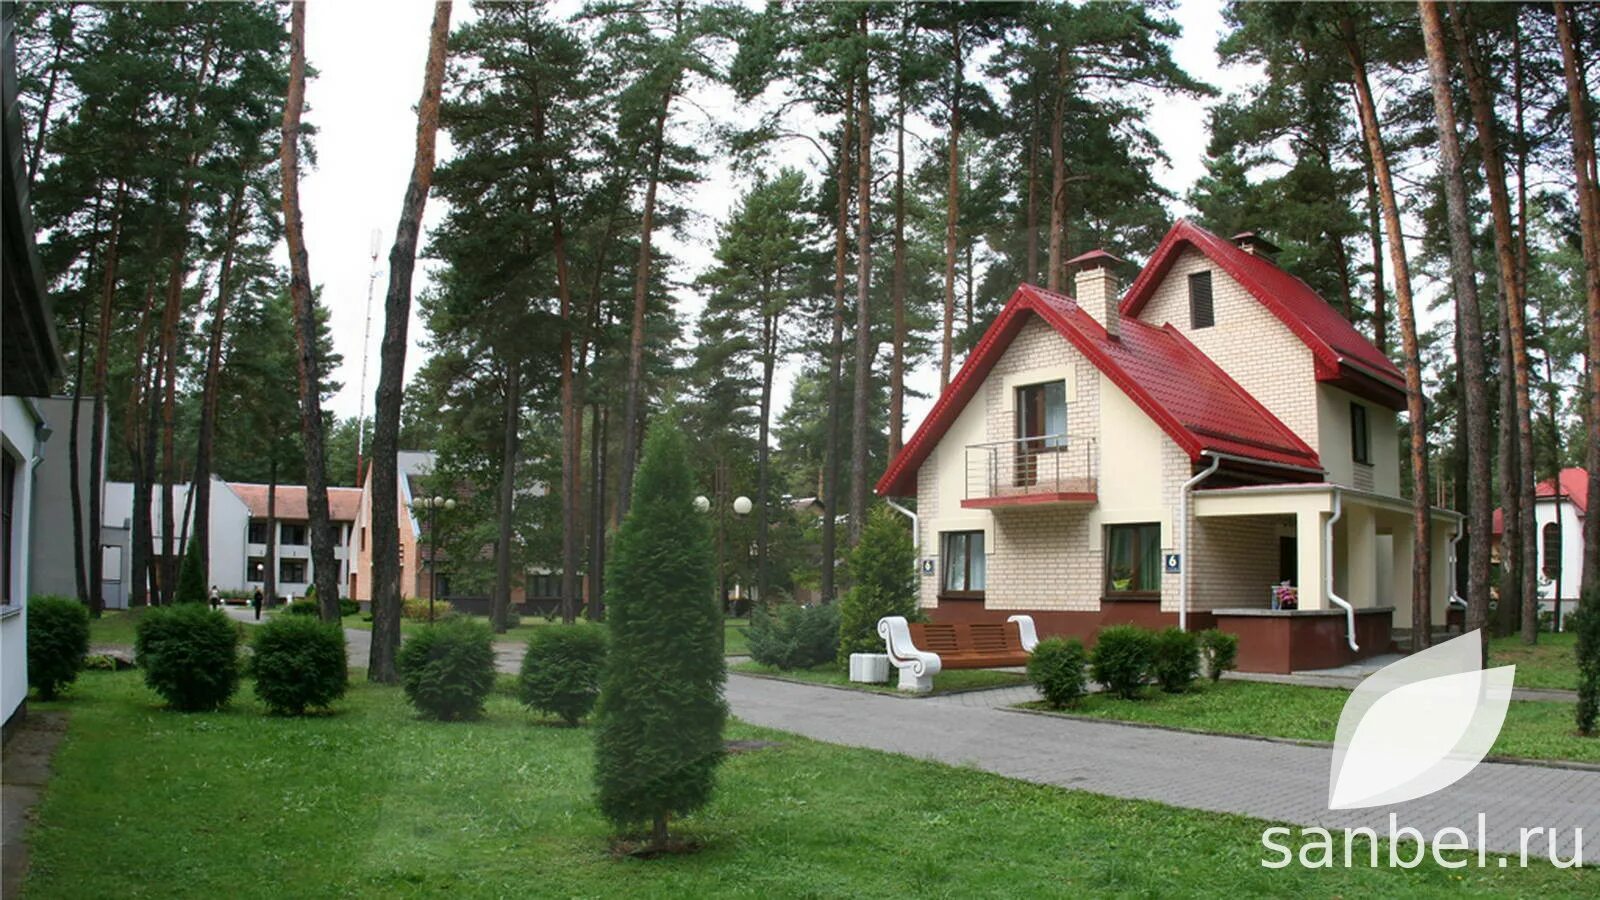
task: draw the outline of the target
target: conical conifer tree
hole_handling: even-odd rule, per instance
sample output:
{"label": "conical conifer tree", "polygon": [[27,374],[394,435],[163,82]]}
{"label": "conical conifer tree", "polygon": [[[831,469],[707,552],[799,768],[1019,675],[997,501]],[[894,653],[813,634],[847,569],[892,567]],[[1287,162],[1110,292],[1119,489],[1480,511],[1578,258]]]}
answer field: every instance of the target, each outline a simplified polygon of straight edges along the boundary
{"label": "conical conifer tree", "polygon": [[705,516],[694,509],[694,488],[686,440],[676,424],[662,422],[651,427],[635,482],[633,502],[617,535],[607,573],[607,612],[612,644],[597,710],[596,778],[601,812],[621,830],[650,821],[654,849],[665,846],[668,817],[691,813],[709,800],[723,749],[722,735],[728,709],[722,695],[726,675],[720,636],[721,615],[713,596],[713,570],[709,528]]}

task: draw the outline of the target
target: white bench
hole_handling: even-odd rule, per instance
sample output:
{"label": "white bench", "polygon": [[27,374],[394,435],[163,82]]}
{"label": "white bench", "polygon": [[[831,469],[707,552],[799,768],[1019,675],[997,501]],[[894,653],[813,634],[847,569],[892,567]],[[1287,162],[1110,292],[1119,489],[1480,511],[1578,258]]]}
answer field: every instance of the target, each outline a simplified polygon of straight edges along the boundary
{"label": "white bench", "polygon": [[[1036,628],[1030,615],[1015,615],[1008,618],[1007,625],[1016,625],[1015,633],[995,624],[924,624],[913,626],[904,617],[890,616],[879,619],[878,634],[884,639],[889,663],[900,670],[899,686],[901,690],[924,693],[932,690],[932,677],[947,667],[960,668],[985,668],[1023,664],[1038,642]],[[942,657],[941,652],[950,654],[949,659]]]}
{"label": "white bench", "polygon": [[941,662],[938,654],[919,650],[913,644],[907,619],[901,616],[888,616],[880,619],[877,628],[879,635],[884,639],[890,663],[899,670],[899,689],[920,693],[930,692],[932,688],[932,677],[941,670]]}

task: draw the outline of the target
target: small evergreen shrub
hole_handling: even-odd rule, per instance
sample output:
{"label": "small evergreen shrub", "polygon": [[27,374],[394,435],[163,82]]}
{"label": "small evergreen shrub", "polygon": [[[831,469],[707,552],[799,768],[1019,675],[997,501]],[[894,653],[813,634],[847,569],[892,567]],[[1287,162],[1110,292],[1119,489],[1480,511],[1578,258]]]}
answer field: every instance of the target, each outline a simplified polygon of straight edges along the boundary
{"label": "small evergreen shrub", "polygon": [[339,608],[341,617],[346,617],[360,614],[360,606],[357,601],[347,598],[340,598],[339,603]]}
{"label": "small evergreen shrub", "polygon": [[1030,681],[1039,689],[1045,700],[1051,707],[1059,709],[1076,705],[1087,692],[1086,671],[1087,655],[1081,641],[1052,637],[1040,641],[1029,656],[1027,671]]}
{"label": "small evergreen shrub", "polygon": [[877,505],[870,513],[859,542],[850,556],[849,569],[853,585],[839,603],[839,636],[837,660],[847,666],[851,653],[880,653],[884,651],[884,642],[877,632],[877,621],[886,616],[917,617],[917,578],[914,553],[909,531],[901,517],[885,505]]}
{"label": "small evergreen shrub", "polygon": [[405,640],[397,659],[400,679],[408,700],[427,717],[443,720],[474,718],[481,714],[485,700],[493,687],[495,678],[492,632],[487,625],[461,619],[440,622]]}
{"label": "small evergreen shrub", "polygon": [[810,668],[835,659],[839,644],[840,611],[835,604],[806,607],[785,604],[774,614],[758,608],[753,614],[748,633],[751,657],[756,662],[786,670]]}
{"label": "small evergreen shrub", "polygon": [[1201,650],[1209,678],[1212,682],[1217,682],[1225,671],[1235,670],[1238,648],[1238,635],[1213,628],[1200,633],[1199,637]]}
{"label": "small evergreen shrub", "polygon": [[1592,591],[1584,597],[1578,611],[1567,618],[1565,627],[1576,632],[1575,654],[1578,670],[1578,701],[1576,705],[1576,723],[1581,734],[1595,736],[1600,729],[1600,690],[1600,591]]}
{"label": "small evergreen shrub", "polygon": [[519,698],[528,708],[558,715],[569,725],[575,725],[593,709],[598,696],[607,647],[606,632],[602,627],[586,624],[538,628],[528,642],[520,673]]}
{"label": "small evergreen shrub", "polygon": [[[430,601],[426,598],[410,597],[404,599],[402,605],[402,618],[406,620],[426,622],[430,620]],[[448,600],[439,599],[432,602],[433,620],[437,622],[456,615],[453,607]]]}
{"label": "small evergreen shrub", "polygon": [[287,605],[285,612],[290,615],[316,618],[320,615],[320,606],[314,599],[301,599]]}
{"label": "small evergreen shrub", "polygon": [[206,575],[200,556],[199,543],[192,539],[188,541],[187,549],[181,561],[173,599],[177,603],[209,603],[209,597],[205,582]]}
{"label": "small evergreen shrub", "polygon": [[1109,691],[1125,699],[1134,699],[1138,697],[1152,669],[1154,636],[1151,632],[1135,625],[1118,625],[1104,628],[1099,634],[1091,658],[1092,677]]}
{"label": "small evergreen shrub", "polygon": [[249,668],[255,682],[255,693],[272,712],[287,715],[301,715],[309,708],[325,708],[344,695],[348,684],[347,658],[343,630],[336,624],[303,615],[276,617],[253,631],[251,644],[253,652]]}
{"label": "small evergreen shrub", "polygon": [[1199,642],[1195,634],[1175,627],[1169,627],[1154,634],[1152,640],[1152,672],[1163,691],[1170,693],[1181,693],[1188,690],[1199,676],[1201,662]]}
{"label": "small evergreen shrub", "polygon": [[147,609],[137,626],[135,647],[137,662],[144,671],[144,681],[174,708],[186,711],[214,710],[225,704],[237,688],[240,676],[238,653],[239,631],[226,614],[202,604],[187,603]]}
{"label": "small evergreen shrub", "polygon": [[40,596],[28,599],[26,628],[28,681],[42,700],[53,700],[62,689],[75,680],[87,654],[89,642],[89,617],[87,608],[76,599],[58,596]]}

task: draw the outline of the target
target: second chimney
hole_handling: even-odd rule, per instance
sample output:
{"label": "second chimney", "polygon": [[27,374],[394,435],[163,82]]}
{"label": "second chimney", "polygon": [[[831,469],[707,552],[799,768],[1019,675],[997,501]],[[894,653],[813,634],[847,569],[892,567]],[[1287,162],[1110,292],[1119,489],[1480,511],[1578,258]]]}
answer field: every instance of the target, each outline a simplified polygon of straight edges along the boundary
{"label": "second chimney", "polygon": [[1096,249],[1067,261],[1068,270],[1075,270],[1074,283],[1074,295],[1079,307],[1100,323],[1111,337],[1117,338],[1120,330],[1119,291],[1115,267],[1123,261],[1103,250]]}

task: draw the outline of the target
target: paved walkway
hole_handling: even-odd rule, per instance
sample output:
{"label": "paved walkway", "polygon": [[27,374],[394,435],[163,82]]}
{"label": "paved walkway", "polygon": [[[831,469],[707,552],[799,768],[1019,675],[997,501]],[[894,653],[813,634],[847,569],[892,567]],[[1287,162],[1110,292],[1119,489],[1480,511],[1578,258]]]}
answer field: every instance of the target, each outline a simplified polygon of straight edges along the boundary
{"label": "paved walkway", "polygon": [[[1013,778],[1196,809],[1239,814],[1304,826],[1371,827],[1386,836],[1391,811],[1402,825],[1420,829],[1430,837],[1444,826],[1461,827],[1477,844],[1477,813],[1486,814],[1486,845],[1491,852],[1517,853],[1521,827],[1557,829],[1557,854],[1565,861],[1573,850],[1575,829],[1582,828],[1585,860],[1600,860],[1600,772],[1487,762],[1452,787],[1408,803],[1371,810],[1329,811],[1326,806],[1331,749],[1240,738],[1192,734],[1006,711],[996,707],[1024,700],[1032,688],[1012,688],[914,700],[838,690],[731,674],[726,691],[734,715],[747,722],[798,733],[814,739],[978,768]],[[1529,845],[1530,855],[1549,855],[1545,834]]]}
{"label": "paved walkway", "polygon": [[5,746],[0,763],[0,897],[18,897],[29,866],[27,831],[33,820],[33,809],[40,799],[51,773],[51,759],[67,728],[67,714],[57,711],[32,711],[26,713],[17,731]]}

